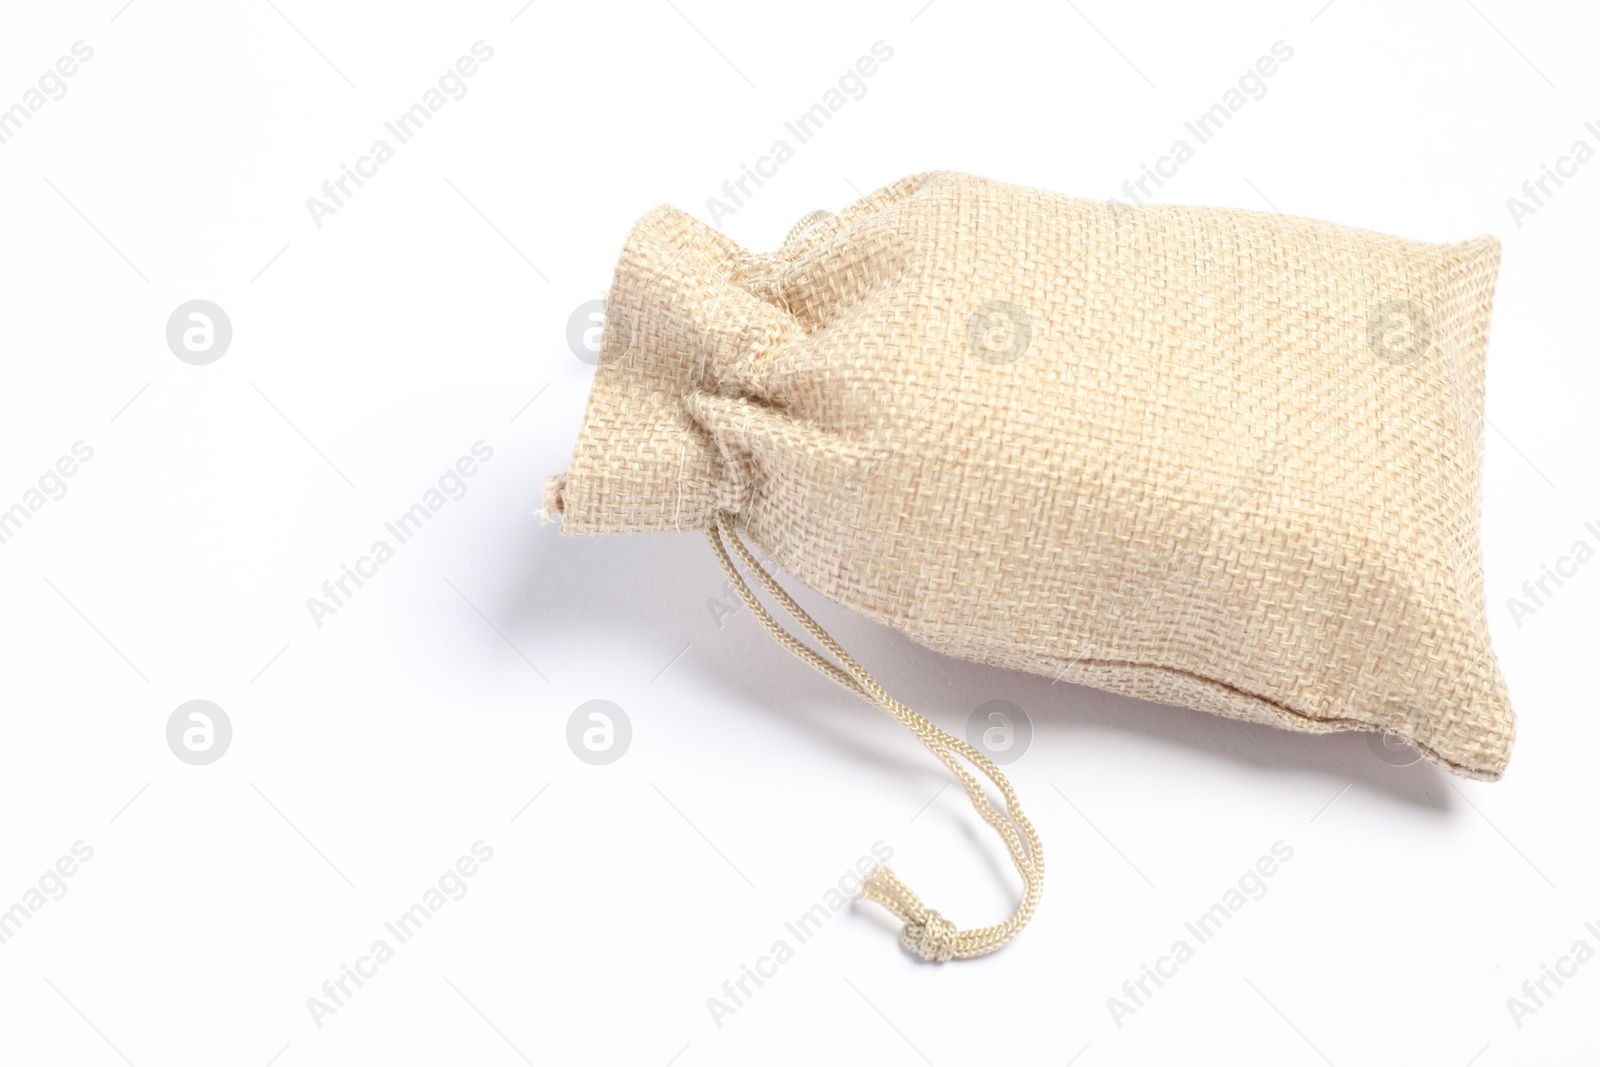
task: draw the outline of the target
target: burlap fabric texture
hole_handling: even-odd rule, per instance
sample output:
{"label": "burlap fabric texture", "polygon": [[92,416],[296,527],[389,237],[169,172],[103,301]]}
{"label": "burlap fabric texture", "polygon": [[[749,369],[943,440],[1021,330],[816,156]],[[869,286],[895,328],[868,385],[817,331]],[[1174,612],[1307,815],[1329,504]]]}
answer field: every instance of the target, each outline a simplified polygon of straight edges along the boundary
{"label": "burlap fabric texture", "polygon": [[941,653],[1308,733],[1375,729],[1406,739],[1427,758],[1468,778],[1497,779],[1507,764],[1515,722],[1487,632],[1478,535],[1486,339],[1500,247],[1494,237],[1432,245],[1279,214],[1173,206],[1124,207],[940,171],[906,178],[799,230],[774,254],[755,254],[670,205],[649,212],[628,236],[612,283],[601,362],[569,470],[546,483],[545,506],[573,534],[716,529],[722,516],[801,583]]}

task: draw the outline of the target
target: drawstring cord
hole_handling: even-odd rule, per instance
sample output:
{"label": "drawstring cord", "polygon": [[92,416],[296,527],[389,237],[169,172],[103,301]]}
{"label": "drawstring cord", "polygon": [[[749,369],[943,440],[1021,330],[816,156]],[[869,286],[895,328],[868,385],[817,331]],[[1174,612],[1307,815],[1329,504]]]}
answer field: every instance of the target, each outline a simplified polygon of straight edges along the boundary
{"label": "drawstring cord", "polygon": [[[970,958],[993,952],[1011,940],[1029,922],[1042,893],[1044,865],[1041,841],[1021,809],[1013,787],[992,761],[976,749],[892,698],[761,566],[739,536],[730,513],[720,512],[707,532],[712,547],[735,592],[773,638],[796,657],[897,720],[908,729],[960,780],[976,812],[998,833],[1024,882],[1024,892],[1014,914],[1002,923],[963,931],[926,904],[887,867],[880,864],[866,877],[862,896],[884,906],[904,922],[900,940],[909,951],[930,962]],[[796,637],[772,616],[755,595],[729,553],[729,547],[773,599],[833,658],[826,658]],[[958,757],[977,769],[996,787],[1006,802],[1004,815],[992,805],[977,778],[958,761]]]}

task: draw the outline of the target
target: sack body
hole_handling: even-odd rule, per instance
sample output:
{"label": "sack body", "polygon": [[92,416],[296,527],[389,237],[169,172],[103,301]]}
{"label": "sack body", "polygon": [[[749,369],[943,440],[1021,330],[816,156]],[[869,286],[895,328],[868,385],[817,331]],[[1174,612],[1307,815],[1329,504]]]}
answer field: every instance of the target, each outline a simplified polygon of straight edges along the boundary
{"label": "sack body", "polygon": [[642,218],[626,240],[610,291],[600,363],[570,469],[546,484],[546,509],[572,534],[711,529],[724,513],[772,560],[813,589],[944,654],[1307,733],[1377,729],[1403,737],[1429,759],[1469,778],[1499,778],[1509,757],[1515,721],[1487,631],[1478,531],[1485,348],[1500,245],[1491,237],[1439,246],[1264,212],[1165,206],[1130,208],[950,173],[906,178],[813,225],[772,254],[753,254],[685,213],[664,205]]}

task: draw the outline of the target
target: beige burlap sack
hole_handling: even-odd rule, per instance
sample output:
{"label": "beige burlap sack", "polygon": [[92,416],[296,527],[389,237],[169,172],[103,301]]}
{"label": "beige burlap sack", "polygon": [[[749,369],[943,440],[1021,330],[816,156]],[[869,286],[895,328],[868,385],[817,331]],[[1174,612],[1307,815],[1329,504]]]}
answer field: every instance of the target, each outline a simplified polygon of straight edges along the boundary
{"label": "beige burlap sack", "polygon": [[[942,172],[897,181],[831,218],[808,219],[775,254],[754,254],[675,208],[658,207],[634,226],[614,275],[600,367],[569,471],[546,484],[546,508],[570,534],[708,529],[731,576],[738,574],[721,545],[737,530],[805,585],[942,653],[1307,733],[1370,729],[1396,734],[1454,773],[1493,780],[1505,769],[1514,720],[1487,633],[1478,531],[1485,345],[1499,248],[1493,237],[1437,246],[1276,214],[1186,207],[1124,207]],[[1014,924],[960,934],[886,874],[866,890],[907,918],[906,943],[931,958],[979,954],[1010,938],[1035,903],[1043,859],[1008,790],[1002,817],[967,775],[968,792],[1009,846],[1028,889]],[[892,700],[834,645],[830,676],[904,720],[955,771],[957,756],[1004,783],[983,757]]]}

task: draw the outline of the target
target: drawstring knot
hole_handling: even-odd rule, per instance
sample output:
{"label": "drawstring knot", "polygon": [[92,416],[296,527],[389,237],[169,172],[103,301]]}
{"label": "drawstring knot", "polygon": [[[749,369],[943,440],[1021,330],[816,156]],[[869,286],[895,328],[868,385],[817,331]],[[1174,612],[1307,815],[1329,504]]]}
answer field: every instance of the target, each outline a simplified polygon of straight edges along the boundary
{"label": "drawstring knot", "polygon": [[954,958],[958,933],[955,925],[935,910],[928,910],[923,923],[906,923],[902,931],[902,942],[908,949],[928,962],[946,962]]}
{"label": "drawstring knot", "polygon": [[926,961],[943,963],[955,958],[982,954],[1000,945],[989,947],[967,946],[964,937],[953,923],[936,910],[929,908],[887,867],[880,864],[866,878],[861,897],[877,902],[904,921],[900,940],[908,950]]}

